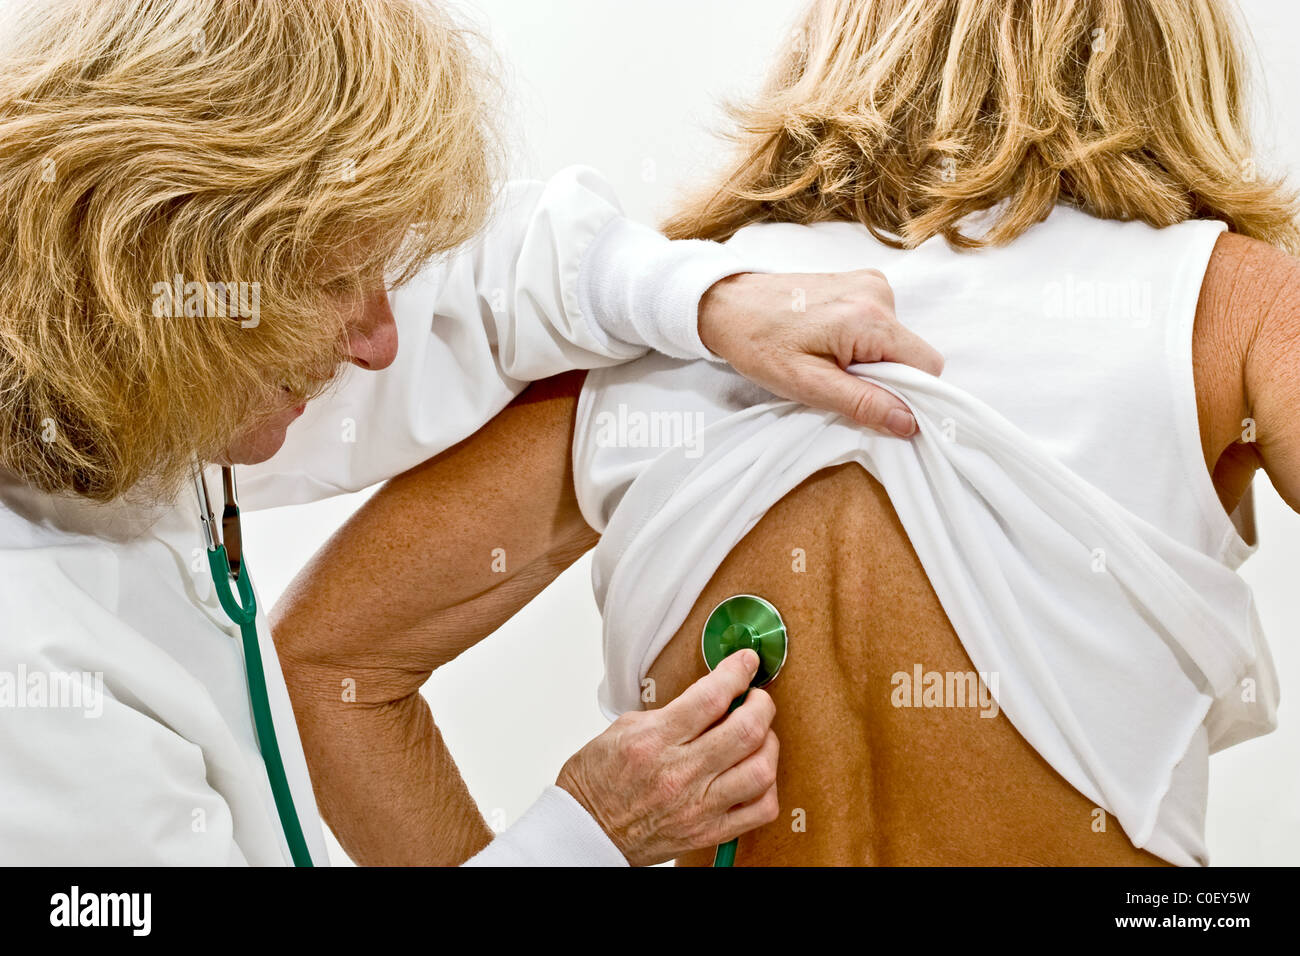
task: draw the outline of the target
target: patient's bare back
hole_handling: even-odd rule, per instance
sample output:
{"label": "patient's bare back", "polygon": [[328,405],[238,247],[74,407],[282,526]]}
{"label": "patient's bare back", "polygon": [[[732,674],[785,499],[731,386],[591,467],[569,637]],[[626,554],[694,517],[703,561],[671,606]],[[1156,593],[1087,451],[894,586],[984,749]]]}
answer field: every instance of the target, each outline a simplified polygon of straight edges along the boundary
{"label": "patient's bare back", "polygon": [[[705,672],[698,641],[709,610],[732,593],[758,593],[778,606],[790,633],[789,657],[778,678],[767,688],[778,706],[774,729],[782,744],[777,783],[782,812],[778,821],[741,838],[735,865],[1161,865],[1164,861],[1131,845],[1115,820],[1072,788],[1019,736],[982,683],[950,625],[881,485],[855,462],[812,475],[770,510],[723,563],[648,674],[660,706]],[[709,865],[708,851],[679,859],[679,865]]]}

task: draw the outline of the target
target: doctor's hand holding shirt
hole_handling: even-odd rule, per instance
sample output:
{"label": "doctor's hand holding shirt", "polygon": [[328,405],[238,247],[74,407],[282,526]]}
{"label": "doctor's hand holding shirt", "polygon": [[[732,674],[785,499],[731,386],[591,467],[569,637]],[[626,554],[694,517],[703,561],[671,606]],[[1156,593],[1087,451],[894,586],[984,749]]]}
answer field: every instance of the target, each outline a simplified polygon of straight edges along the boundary
{"label": "doctor's hand holding shirt", "polygon": [[[211,485],[220,465],[238,465],[244,509],[300,503],[367,487],[413,467],[476,432],[535,379],[632,360],[650,349],[685,358],[726,360],[772,390],[884,427],[902,406],[841,370],[867,356],[941,370],[938,354],[896,325],[887,286],[874,273],[786,277],[753,274],[719,244],[671,241],[623,218],[608,185],[592,170],[575,166],[544,182],[515,182],[504,188],[485,231],[444,258],[429,259],[406,283],[387,291],[381,286],[339,305],[346,318],[345,366],[330,392],[308,405],[272,409],[235,435],[207,469]],[[207,564],[200,516],[189,487],[161,499],[122,494],[107,502],[43,488],[0,466],[0,864],[283,865],[293,861],[255,728],[239,630],[222,611]],[[749,678],[747,655],[737,655],[675,704],[651,715],[629,762],[626,727],[613,727],[569,761],[590,781],[583,802],[561,786],[548,787],[529,811],[469,862],[482,865],[651,863],[715,842],[724,818],[733,835],[773,819],[776,804],[761,792],[733,794],[740,813],[697,796],[759,748],[743,742],[770,733],[771,701],[743,708],[705,735]],[[322,830],[291,707],[262,609],[257,626],[270,710],[289,788],[311,862],[327,863]],[[55,361],[15,318],[0,324],[0,384],[40,379],[22,372],[22,362]],[[4,395],[0,435],[14,436],[25,397]],[[327,16],[332,5],[285,3],[273,15]],[[237,5],[194,3],[198,16],[229,17]],[[681,785],[670,793],[650,785],[670,772]],[[892,429],[905,437],[915,428],[907,416]],[[56,433],[52,441],[76,443],[78,435]],[[798,288],[807,311],[790,305]],[[17,450],[0,462],[24,463]],[[130,189],[130,180],[97,187]]]}

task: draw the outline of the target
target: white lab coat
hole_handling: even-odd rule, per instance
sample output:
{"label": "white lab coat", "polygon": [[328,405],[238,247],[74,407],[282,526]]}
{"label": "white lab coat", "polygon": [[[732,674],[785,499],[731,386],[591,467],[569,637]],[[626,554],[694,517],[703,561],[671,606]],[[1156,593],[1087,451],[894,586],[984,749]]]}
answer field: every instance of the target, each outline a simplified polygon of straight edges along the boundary
{"label": "white lab coat", "polygon": [[[44,495],[0,475],[0,864],[285,864],[290,858],[253,731],[238,633],[219,608],[203,552],[197,510],[188,492],[163,507],[122,501],[105,506]],[[272,461],[240,471],[241,502],[246,509],[304,502],[372,485],[443,451],[484,425],[533,379],[638,358],[650,345],[677,356],[709,357],[696,332],[698,298],[716,280],[745,269],[733,255],[714,243],[674,242],[624,219],[608,185],[590,169],[573,166],[546,182],[511,183],[487,233],[452,257],[428,264],[410,284],[390,294],[399,332],[398,358],[381,373],[348,368],[335,391],[311,405]],[[623,863],[621,855],[571,796],[549,787],[535,806],[475,860],[479,863]],[[263,607],[258,622],[270,699],[286,770],[313,861],[328,862],[307,770]],[[85,673],[85,691],[67,681]],[[258,555],[248,558],[255,581]]]}

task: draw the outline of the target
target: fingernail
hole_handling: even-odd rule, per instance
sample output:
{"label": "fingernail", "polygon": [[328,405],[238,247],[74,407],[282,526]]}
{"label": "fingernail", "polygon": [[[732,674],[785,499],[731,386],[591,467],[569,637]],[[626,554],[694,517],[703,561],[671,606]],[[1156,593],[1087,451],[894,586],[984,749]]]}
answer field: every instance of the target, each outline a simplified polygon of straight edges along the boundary
{"label": "fingernail", "polygon": [[914,416],[902,409],[894,409],[887,415],[885,424],[891,431],[901,437],[912,437],[917,427]]}

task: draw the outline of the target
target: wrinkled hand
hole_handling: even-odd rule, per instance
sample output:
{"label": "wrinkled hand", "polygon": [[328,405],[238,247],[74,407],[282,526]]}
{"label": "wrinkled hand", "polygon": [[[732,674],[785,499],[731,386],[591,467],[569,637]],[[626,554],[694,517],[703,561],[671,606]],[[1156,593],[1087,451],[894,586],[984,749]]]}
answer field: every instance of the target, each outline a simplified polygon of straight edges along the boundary
{"label": "wrinkled hand", "polygon": [[881,272],[869,269],[843,273],[817,274],[739,274],[721,280],[708,290],[700,302],[699,333],[704,345],[747,378],[779,396],[838,413],[869,427],[906,438],[916,431],[915,417],[896,396],[843,370],[852,363],[899,362],[938,376],[943,370],[942,355],[896,320],[893,293]]}
{"label": "wrinkled hand", "polygon": [[758,654],[746,649],[724,658],[713,672],[693,684],[678,698],[658,710],[625,713],[565,764],[555,784],[568,791],[592,816],[633,867],[663,862],[690,850],[718,845],[776,819],[779,813],[775,780],[779,743],[770,726],[776,710],[771,697],[763,689],[750,689],[744,703],[729,715],[726,709],[746,688],[758,668]]}

